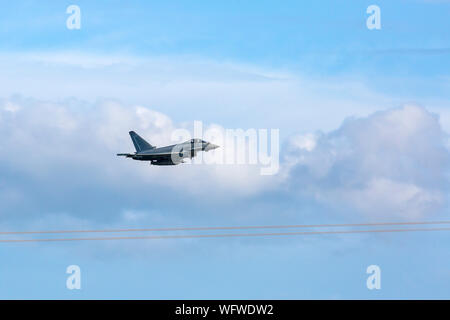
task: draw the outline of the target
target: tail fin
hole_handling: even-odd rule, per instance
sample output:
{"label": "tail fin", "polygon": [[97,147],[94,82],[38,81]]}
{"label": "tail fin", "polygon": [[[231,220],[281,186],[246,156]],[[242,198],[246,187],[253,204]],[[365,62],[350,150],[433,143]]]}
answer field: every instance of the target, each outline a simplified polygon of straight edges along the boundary
{"label": "tail fin", "polygon": [[154,149],[155,147],[150,144],[137,134],[133,131],[130,131],[129,133],[135,147],[136,151],[136,152],[140,152],[146,150]]}

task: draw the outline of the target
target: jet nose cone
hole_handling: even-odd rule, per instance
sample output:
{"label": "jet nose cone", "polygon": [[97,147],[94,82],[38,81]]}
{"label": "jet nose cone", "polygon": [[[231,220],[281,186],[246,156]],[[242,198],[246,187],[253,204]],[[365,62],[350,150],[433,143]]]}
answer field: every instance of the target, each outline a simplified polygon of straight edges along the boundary
{"label": "jet nose cone", "polygon": [[219,146],[211,143],[209,143],[206,148],[205,150],[207,151],[212,150],[219,148]]}

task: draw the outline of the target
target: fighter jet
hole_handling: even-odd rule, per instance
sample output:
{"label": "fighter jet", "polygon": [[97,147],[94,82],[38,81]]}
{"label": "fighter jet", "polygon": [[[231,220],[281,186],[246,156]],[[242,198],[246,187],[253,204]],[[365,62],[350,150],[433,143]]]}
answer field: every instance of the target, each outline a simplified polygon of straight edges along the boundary
{"label": "fighter jet", "polygon": [[196,156],[198,151],[209,151],[218,148],[219,146],[200,139],[192,139],[180,144],[171,145],[157,148],[157,147],[151,145],[136,133],[134,131],[130,131],[129,133],[135,148],[136,152],[132,154],[128,153],[121,153],[116,156],[124,156],[135,160],[146,161],[150,161],[150,164],[155,165],[176,165],[182,163],[184,158],[189,158],[191,159]]}

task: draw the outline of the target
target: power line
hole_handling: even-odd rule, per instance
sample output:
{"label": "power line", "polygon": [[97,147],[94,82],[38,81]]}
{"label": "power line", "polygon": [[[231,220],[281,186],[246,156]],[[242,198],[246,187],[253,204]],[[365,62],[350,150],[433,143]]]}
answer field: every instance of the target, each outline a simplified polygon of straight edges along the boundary
{"label": "power line", "polygon": [[44,239],[14,239],[0,240],[1,243],[39,242],[51,242],[74,241],[94,241],[117,240],[144,240],[167,239],[178,239],[201,238],[221,238],[244,237],[268,237],[285,236],[318,235],[345,234],[381,233],[413,232],[450,231],[450,228],[418,228],[414,229],[406,228],[401,229],[390,229],[368,230],[333,231],[322,231],[300,232],[272,233],[252,233],[218,234],[188,235],[173,235],[151,236],[123,237],[109,237],[87,238],[66,238]]}
{"label": "power line", "polygon": [[196,231],[219,230],[234,230],[257,229],[278,229],[301,228],[314,228],[337,227],[352,227],[375,226],[426,225],[435,225],[450,224],[450,221],[416,221],[414,222],[392,222],[370,223],[339,224],[322,224],[300,225],[274,225],[252,226],[235,226],[203,227],[183,227],[161,228],[139,228],[117,229],[80,230],[58,230],[36,231],[8,231],[0,232],[0,235],[41,234],[54,234],[77,233],[110,233],[133,232],[150,232],[173,231]]}

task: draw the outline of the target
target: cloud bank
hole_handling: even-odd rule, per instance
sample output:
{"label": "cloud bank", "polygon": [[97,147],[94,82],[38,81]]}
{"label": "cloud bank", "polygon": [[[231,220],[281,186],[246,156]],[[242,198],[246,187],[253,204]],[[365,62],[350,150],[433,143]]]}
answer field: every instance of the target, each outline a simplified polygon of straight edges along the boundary
{"label": "cloud bank", "polygon": [[322,201],[349,206],[373,219],[390,217],[410,219],[421,218],[435,211],[444,204],[448,185],[448,171],[450,167],[450,160],[447,146],[447,136],[441,128],[438,116],[428,112],[423,108],[411,104],[400,108],[377,112],[365,118],[350,118],[344,121],[340,128],[332,132],[292,136],[288,144],[288,153],[286,157],[287,173],[289,185],[298,191],[305,192]]}
{"label": "cloud bank", "polygon": [[[260,175],[260,169],[257,165],[243,164],[186,164],[170,167],[150,166],[148,162],[140,162],[117,157],[115,153],[135,151],[127,131],[135,130],[157,147],[180,142],[172,140],[172,133],[179,128],[190,129],[187,124],[174,123],[166,114],[141,106],[127,105],[111,100],[100,101],[94,104],[72,99],[56,102],[17,98],[0,101],[0,150],[2,154],[0,162],[0,214],[4,218],[37,218],[48,213],[73,215],[85,220],[113,220],[131,216],[128,212],[157,212],[161,210],[175,211],[178,217],[181,211],[208,207],[208,203],[221,204],[252,196],[273,188],[276,177],[265,177]],[[219,130],[224,128],[216,124],[205,125],[205,130],[211,127]],[[214,156],[215,150],[207,153]]]}
{"label": "cloud bank", "polygon": [[[132,146],[127,133],[132,128],[157,145],[170,144],[172,131],[186,124],[175,124],[166,114],[141,106],[127,106],[115,101],[100,101],[94,105],[71,99],[59,102],[49,102],[20,98],[4,99],[0,105],[0,148],[2,155],[0,162],[1,180],[0,184],[1,214],[11,217],[16,212],[38,217],[44,213],[62,212],[66,215],[94,221],[99,216],[88,213],[106,207],[117,213],[102,217],[107,219],[130,217],[130,212],[158,211],[160,201],[174,202],[172,210],[182,207],[198,210],[203,203],[231,203],[239,198],[250,206],[271,194],[292,196],[289,201],[296,202],[296,194],[335,208],[346,207],[373,220],[390,218],[417,219],[431,215],[445,204],[450,163],[447,145],[447,136],[440,126],[438,116],[414,105],[377,112],[365,118],[347,118],[338,130],[327,133],[320,132],[294,135],[289,138],[282,150],[281,172],[274,176],[261,176],[258,165],[183,165],[171,167],[151,167],[146,163],[117,158],[114,153],[132,151]],[[221,128],[216,123],[208,127]],[[275,216],[281,213],[269,212]]]}
{"label": "cloud bank", "polygon": [[[228,217],[249,215],[248,207],[253,211],[252,216],[283,216],[283,210],[290,207],[300,212],[305,200],[311,205],[324,205],[373,219],[399,218],[410,219],[431,216],[446,204],[449,164],[446,134],[439,123],[449,123],[444,103],[439,111],[441,118],[421,107],[411,104],[401,108],[371,113],[379,107],[386,108],[401,101],[375,93],[354,79],[339,79],[326,82],[305,78],[289,73],[224,62],[220,63],[195,59],[110,57],[70,54],[29,53],[25,55],[3,54],[0,96],[7,97],[0,100],[0,201],[0,215],[20,219],[31,216],[37,218],[45,212],[79,218],[83,221],[116,219],[126,217],[141,217],[147,212],[167,218],[183,208],[189,213],[188,220],[202,212]],[[147,164],[119,158],[114,154],[133,150],[127,131],[135,130],[158,146],[174,143],[171,137],[176,128],[190,128],[192,120],[203,120],[208,128],[223,130],[232,124],[242,128],[279,128],[284,145],[280,151],[282,169],[277,176],[260,176],[260,167],[252,165],[185,165],[168,168],[151,167]],[[359,115],[345,120],[336,131],[311,132],[318,128],[326,131],[338,127],[344,115]],[[204,209],[203,202],[212,203],[215,210]],[[289,136],[295,131],[303,133]]]}

